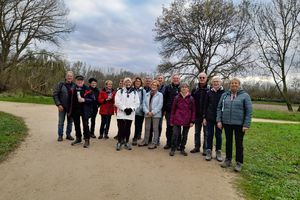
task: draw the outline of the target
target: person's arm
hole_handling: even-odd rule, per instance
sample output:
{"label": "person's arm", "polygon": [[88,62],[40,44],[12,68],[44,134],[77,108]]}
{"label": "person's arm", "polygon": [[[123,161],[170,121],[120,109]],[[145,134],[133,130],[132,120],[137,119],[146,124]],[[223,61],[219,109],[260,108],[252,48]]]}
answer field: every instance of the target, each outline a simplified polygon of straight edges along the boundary
{"label": "person's arm", "polygon": [[170,121],[170,123],[173,127],[174,123],[174,117],[176,112],[177,106],[177,101],[179,101],[175,98],[179,98],[175,96],[174,100],[173,101],[171,112]]}
{"label": "person's arm", "polygon": [[135,95],[134,98],[134,107],[132,107],[130,108],[134,111],[140,107],[140,99],[138,93],[136,92],[137,93],[133,95]]}
{"label": "person's arm", "polygon": [[206,118],[209,102],[209,90],[206,95],[204,100],[203,115],[203,125],[207,126],[206,125],[207,121],[206,122]]}
{"label": "person's arm", "polygon": [[99,94],[99,96],[98,101],[101,103],[99,104],[104,104],[106,100],[105,97],[105,92],[101,91]]}
{"label": "person's arm", "polygon": [[217,108],[217,115],[216,120],[218,128],[221,129],[222,127],[222,113],[223,105],[223,101],[225,101],[225,98],[224,100],[226,93],[223,93],[219,101]]}
{"label": "person's arm", "polygon": [[124,111],[126,108],[122,101],[122,97],[121,90],[118,90],[115,96],[115,105],[119,110]]}
{"label": "person's arm", "polygon": [[60,102],[60,98],[59,96],[61,91],[62,85],[64,83],[60,83],[58,84],[57,84],[54,90],[53,95],[53,99],[55,103],[56,106],[62,105],[61,100]]}
{"label": "person's arm", "polygon": [[245,116],[243,126],[244,129],[248,129],[250,127],[252,115],[252,104],[250,96],[247,94],[244,100],[244,108]]}
{"label": "person's arm", "polygon": [[158,103],[152,111],[153,115],[155,115],[161,111],[163,106],[163,95],[159,92],[158,91],[158,96],[156,97],[160,100],[159,101]]}

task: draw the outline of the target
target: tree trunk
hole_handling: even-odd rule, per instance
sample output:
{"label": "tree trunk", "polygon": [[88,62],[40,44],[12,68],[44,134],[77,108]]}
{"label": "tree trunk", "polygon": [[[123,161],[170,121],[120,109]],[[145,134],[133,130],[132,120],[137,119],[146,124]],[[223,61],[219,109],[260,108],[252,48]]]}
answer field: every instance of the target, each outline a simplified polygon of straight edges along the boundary
{"label": "tree trunk", "polygon": [[300,104],[297,111],[300,112]]}
{"label": "tree trunk", "polygon": [[288,111],[293,112],[293,108],[291,103],[287,100],[286,101],[286,106],[287,104]]}

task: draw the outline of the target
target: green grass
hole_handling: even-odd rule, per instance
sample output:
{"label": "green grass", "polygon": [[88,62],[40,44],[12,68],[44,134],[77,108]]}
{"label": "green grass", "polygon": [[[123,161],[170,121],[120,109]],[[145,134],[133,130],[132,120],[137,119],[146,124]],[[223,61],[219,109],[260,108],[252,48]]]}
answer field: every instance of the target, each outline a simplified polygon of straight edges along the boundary
{"label": "green grass", "polygon": [[270,199],[276,199],[280,200],[287,199],[300,199],[300,142],[300,125],[271,124],[267,123],[253,123],[249,131],[245,136],[245,163],[241,175],[242,178],[238,181],[238,185],[242,190],[247,199],[263,199],[261,200]]}
{"label": "green grass", "polygon": [[276,111],[268,110],[264,110],[254,109],[253,113],[253,117],[256,118],[268,119],[279,120],[296,121],[300,121],[300,112]]}
{"label": "green grass", "polygon": [[6,113],[0,111],[0,162],[4,160],[10,152],[12,152],[20,143],[24,138],[26,135],[28,130],[23,120],[22,119]]}
{"label": "green grass", "polygon": [[260,104],[273,105],[277,105],[286,106],[286,103],[282,102],[277,102],[263,101],[252,101],[253,104]]}
{"label": "green grass", "polygon": [[16,102],[23,103],[28,103],[41,104],[45,104],[49,105],[54,104],[53,98],[51,97],[40,96],[22,95],[0,95],[0,101]]}

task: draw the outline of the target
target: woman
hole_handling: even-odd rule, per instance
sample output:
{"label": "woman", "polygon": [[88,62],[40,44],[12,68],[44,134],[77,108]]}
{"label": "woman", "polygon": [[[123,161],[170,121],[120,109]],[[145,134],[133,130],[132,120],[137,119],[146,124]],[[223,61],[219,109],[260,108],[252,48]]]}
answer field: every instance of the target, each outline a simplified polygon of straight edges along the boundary
{"label": "woman", "polygon": [[127,150],[131,150],[132,149],[130,144],[129,143],[130,132],[132,121],[134,120],[135,116],[135,110],[140,106],[139,97],[135,90],[132,87],[132,82],[130,78],[125,78],[124,81],[124,87],[121,89],[117,91],[115,98],[115,105],[117,108],[117,114],[118,136],[118,142],[116,145],[116,150],[119,151],[121,150],[121,145],[123,141],[125,141],[125,145],[124,145]]}
{"label": "woman", "polygon": [[143,102],[143,110],[145,114],[145,134],[143,142],[138,146],[148,146],[149,138],[150,138],[151,124],[153,128],[154,137],[151,143],[153,143],[147,148],[152,149],[153,149],[157,148],[159,135],[159,123],[162,116],[163,97],[162,93],[158,92],[159,85],[159,81],[153,80],[150,86],[151,90],[146,95]]}
{"label": "woman", "polygon": [[[172,106],[170,121],[171,126],[173,126],[173,131],[171,147],[170,156],[174,156],[176,150],[178,145],[178,139],[180,136],[181,140],[181,141],[179,145],[180,151],[182,155],[187,156],[187,154],[185,151],[185,146],[187,141],[189,128],[192,127],[195,122],[195,104],[194,99],[189,92],[189,88],[187,83],[182,83],[180,87],[180,93],[176,96],[175,97]],[[181,131],[182,128],[182,133]]]}
{"label": "woman", "polygon": [[221,167],[226,168],[231,165],[232,156],[232,152],[233,132],[235,136],[236,156],[236,164],[235,171],[237,172],[241,171],[243,162],[243,141],[244,135],[249,128],[251,123],[252,111],[252,104],[250,96],[243,90],[241,88],[241,81],[237,78],[233,78],[230,82],[230,90],[222,95],[218,104],[217,113],[217,117],[216,119],[218,128],[220,129],[224,127],[226,138],[226,157],[225,161],[221,165]]}
{"label": "woman", "polygon": [[139,97],[140,102],[140,106],[137,109],[135,113],[135,131],[132,143],[133,146],[137,145],[137,141],[141,139],[142,128],[144,120],[143,103],[144,97],[145,99],[146,92],[143,88],[143,83],[141,78],[140,77],[136,77],[133,83],[134,88]]}
{"label": "woman", "polygon": [[216,122],[217,110],[218,103],[224,91],[223,87],[221,85],[222,81],[220,77],[216,76],[211,79],[212,87],[207,93],[204,106],[203,120],[203,124],[206,128],[207,137],[206,152],[206,160],[209,161],[212,159],[212,154],[213,138],[215,134],[216,140],[216,157],[217,161],[221,162],[223,161],[221,153],[222,137],[222,129],[219,129]]}
{"label": "woman", "polygon": [[98,139],[102,139],[103,137],[106,139],[110,138],[109,137],[108,135],[110,126],[111,117],[114,113],[114,104],[115,92],[113,88],[112,89],[113,83],[111,80],[107,80],[105,83],[105,87],[103,88],[99,94],[98,100],[101,105],[99,113],[101,116],[100,137],[99,135]]}

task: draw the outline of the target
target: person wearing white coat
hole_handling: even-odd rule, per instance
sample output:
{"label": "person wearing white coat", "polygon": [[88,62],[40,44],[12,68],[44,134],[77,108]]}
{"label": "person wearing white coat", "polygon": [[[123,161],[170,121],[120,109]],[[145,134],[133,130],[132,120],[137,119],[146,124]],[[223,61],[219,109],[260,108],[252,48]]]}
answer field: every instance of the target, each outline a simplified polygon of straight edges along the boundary
{"label": "person wearing white coat", "polygon": [[132,82],[130,78],[125,78],[124,81],[124,86],[122,89],[118,90],[115,96],[115,105],[117,108],[117,114],[118,136],[118,142],[116,145],[116,150],[118,151],[121,149],[122,141],[125,141],[125,145],[124,145],[127,150],[131,150],[132,149],[130,144],[129,143],[130,133],[132,121],[134,120],[135,116],[135,110],[140,106],[140,102],[138,94],[136,92],[132,86]]}

